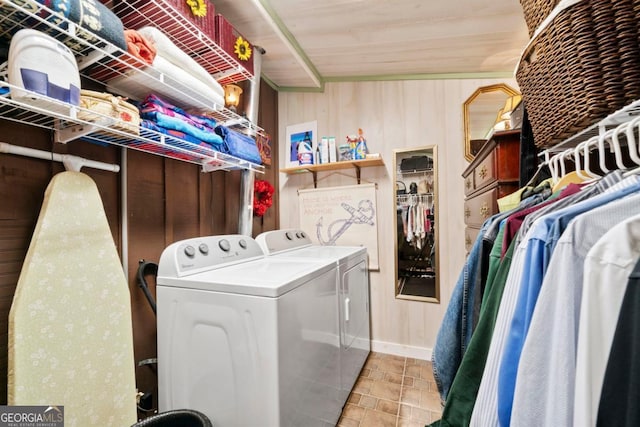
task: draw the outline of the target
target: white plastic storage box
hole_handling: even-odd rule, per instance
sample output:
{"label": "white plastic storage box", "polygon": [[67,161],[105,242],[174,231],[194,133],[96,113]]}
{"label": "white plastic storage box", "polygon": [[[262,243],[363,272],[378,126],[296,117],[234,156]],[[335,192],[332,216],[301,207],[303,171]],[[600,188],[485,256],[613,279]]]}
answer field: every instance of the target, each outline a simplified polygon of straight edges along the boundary
{"label": "white plastic storage box", "polygon": [[69,115],[70,105],[79,106],[80,102],[80,78],[77,63],[71,50],[53,37],[36,30],[28,29],[22,29],[15,34],[10,42],[8,68],[8,78],[11,85],[11,96],[14,100],[53,112]]}

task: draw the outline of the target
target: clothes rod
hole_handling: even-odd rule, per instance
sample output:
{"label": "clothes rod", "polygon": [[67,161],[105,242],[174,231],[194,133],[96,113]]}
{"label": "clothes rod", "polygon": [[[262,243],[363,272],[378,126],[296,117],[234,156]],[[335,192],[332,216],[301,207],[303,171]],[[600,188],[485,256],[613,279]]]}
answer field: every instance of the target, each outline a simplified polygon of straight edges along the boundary
{"label": "clothes rod", "polygon": [[51,160],[63,163],[67,171],[74,171],[79,172],[83,166],[117,173],[121,170],[119,165],[100,162],[87,159],[77,156],[66,154],[61,154],[14,145],[2,142],[0,142],[0,153],[6,153],[41,159],[47,160]]}

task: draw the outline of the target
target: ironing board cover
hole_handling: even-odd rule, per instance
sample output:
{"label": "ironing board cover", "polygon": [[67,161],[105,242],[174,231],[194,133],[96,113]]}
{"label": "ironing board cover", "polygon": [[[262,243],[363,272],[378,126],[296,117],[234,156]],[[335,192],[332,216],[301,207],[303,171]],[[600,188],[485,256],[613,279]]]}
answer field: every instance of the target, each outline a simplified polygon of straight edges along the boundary
{"label": "ironing board cover", "polygon": [[96,185],[91,178],[81,172],[62,172],[53,178],[46,191],[43,204],[18,282],[9,316],[8,403],[12,405],[64,405],[65,426],[130,426],[136,422],[135,381],[131,311],[129,290]]}

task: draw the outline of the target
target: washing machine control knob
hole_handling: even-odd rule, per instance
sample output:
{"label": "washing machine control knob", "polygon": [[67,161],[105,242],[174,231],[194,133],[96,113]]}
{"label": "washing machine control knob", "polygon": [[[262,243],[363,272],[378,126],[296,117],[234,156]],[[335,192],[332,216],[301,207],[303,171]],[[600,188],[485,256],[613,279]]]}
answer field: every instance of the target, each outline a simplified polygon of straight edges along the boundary
{"label": "washing machine control knob", "polygon": [[194,257],[196,253],[195,249],[193,246],[189,245],[184,248],[184,253],[189,257]]}
{"label": "washing machine control knob", "polygon": [[301,238],[305,238],[307,237],[305,233],[304,232],[300,232],[300,236]]}
{"label": "washing machine control knob", "polygon": [[227,239],[223,239],[219,241],[218,245],[220,249],[226,252],[228,252],[229,251],[231,247],[229,242]]}
{"label": "washing machine control knob", "polygon": [[203,255],[207,255],[209,252],[209,248],[207,244],[203,243],[199,245],[199,250]]}
{"label": "washing machine control knob", "polygon": [[247,248],[247,244],[246,240],[242,239],[240,239],[238,243],[239,245],[242,249],[246,249]]}
{"label": "washing machine control knob", "polygon": [[296,238],[300,239],[301,238],[301,234],[300,232],[296,232]]}
{"label": "washing machine control knob", "polygon": [[286,232],[285,235],[285,237],[289,240],[293,240],[293,237],[291,233],[290,232]]}

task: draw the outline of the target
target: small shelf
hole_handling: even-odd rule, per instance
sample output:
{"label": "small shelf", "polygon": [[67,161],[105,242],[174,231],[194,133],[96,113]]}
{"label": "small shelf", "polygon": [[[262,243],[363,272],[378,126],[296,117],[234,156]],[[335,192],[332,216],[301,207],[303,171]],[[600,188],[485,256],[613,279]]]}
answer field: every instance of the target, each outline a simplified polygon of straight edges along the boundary
{"label": "small shelf", "polygon": [[398,175],[403,175],[418,174],[422,174],[433,173],[433,168],[428,168],[424,169],[420,169],[409,171],[402,171],[398,169],[397,172]]}
{"label": "small shelf", "polygon": [[317,185],[317,172],[321,172],[354,168],[356,171],[358,185],[360,182],[360,169],[364,167],[384,166],[384,162],[382,158],[374,158],[370,159],[343,161],[322,164],[306,165],[280,169],[281,173],[289,174],[308,173],[313,173],[314,187]]}

